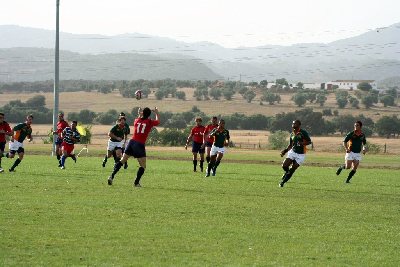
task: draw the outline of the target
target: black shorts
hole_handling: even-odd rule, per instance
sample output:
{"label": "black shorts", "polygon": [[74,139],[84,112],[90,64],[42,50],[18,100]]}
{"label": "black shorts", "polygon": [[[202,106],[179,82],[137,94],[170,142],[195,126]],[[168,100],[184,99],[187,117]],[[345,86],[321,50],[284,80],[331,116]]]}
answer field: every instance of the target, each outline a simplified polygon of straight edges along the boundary
{"label": "black shorts", "polygon": [[205,148],[201,148],[202,144],[202,143],[193,142],[192,145],[192,152],[197,153],[203,153],[205,152]]}
{"label": "black shorts", "polygon": [[211,148],[212,147],[212,143],[207,141],[205,143],[205,147],[210,147]]}
{"label": "black shorts", "polygon": [[15,154],[18,153],[16,154],[24,153],[24,148],[23,147],[19,147],[18,150],[10,150],[9,153],[11,154]]}
{"label": "black shorts", "polygon": [[146,153],[145,146],[144,144],[138,142],[131,139],[125,149],[124,153],[135,158],[139,158],[146,157]]}
{"label": "black shorts", "polygon": [[6,142],[0,142],[0,151],[4,151],[5,149]]}
{"label": "black shorts", "polygon": [[63,139],[58,136],[57,137],[55,143],[56,145],[60,145],[60,147],[63,141]]}

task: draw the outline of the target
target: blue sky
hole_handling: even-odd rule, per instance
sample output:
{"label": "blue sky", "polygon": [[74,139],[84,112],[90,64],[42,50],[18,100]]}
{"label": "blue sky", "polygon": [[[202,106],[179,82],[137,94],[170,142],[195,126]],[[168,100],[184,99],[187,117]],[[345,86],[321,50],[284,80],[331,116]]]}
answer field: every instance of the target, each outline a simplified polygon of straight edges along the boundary
{"label": "blue sky", "polygon": [[[234,0],[145,0],[60,0],[60,30],[64,32],[77,33],[92,33],[108,35],[114,35],[126,33],[141,33],[172,38],[188,42],[201,41],[210,41],[227,47],[250,46],[269,44],[289,45],[295,43],[328,42],[357,35],[366,31],[400,22],[400,1],[396,0],[338,0],[332,1],[302,0],[283,0],[279,1],[257,0],[238,1]],[[55,29],[55,6],[56,0],[0,0],[0,25],[16,25],[48,29]]]}

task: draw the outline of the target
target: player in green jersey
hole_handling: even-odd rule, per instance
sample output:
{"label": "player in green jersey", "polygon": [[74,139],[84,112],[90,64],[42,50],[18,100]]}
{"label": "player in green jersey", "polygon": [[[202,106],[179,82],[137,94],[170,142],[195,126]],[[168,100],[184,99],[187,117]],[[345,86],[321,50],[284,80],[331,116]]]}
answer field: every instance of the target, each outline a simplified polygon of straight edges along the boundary
{"label": "player in green jersey", "polygon": [[282,167],[285,172],[280,183],[279,182],[279,187],[283,187],[286,182],[291,178],[293,174],[296,170],[304,161],[307,148],[305,147],[311,143],[311,139],[308,133],[304,130],[300,128],[301,124],[300,120],[296,120],[292,122],[292,127],[293,131],[290,135],[290,140],[289,144],[287,148],[281,151],[280,155],[283,157],[288,151],[288,154],[282,165]]}
{"label": "player in green jersey", "polygon": [[17,124],[13,129],[14,134],[12,138],[9,143],[9,153],[5,154],[7,158],[14,158],[15,154],[18,154],[18,158],[17,158],[12,166],[9,170],[10,172],[14,172],[16,167],[17,167],[22,160],[24,156],[24,149],[23,142],[26,137],[29,142],[33,141],[32,140],[32,130],[31,126],[33,119],[33,115],[28,115],[25,122]]}
{"label": "player in green jersey", "polygon": [[346,151],[345,160],[345,164],[340,166],[336,172],[337,175],[339,175],[343,169],[348,169],[352,168],[346,180],[346,183],[350,183],[350,181],[356,172],[356,171],[362,158],[360,151],[364,154],[367,152],[366,139],[365,134],[361,131],[362,125],[362,121],[356,121],[354,125],[354,131],[347,133],[343,141],[343,146]]}
{"label": "player in green jersey", "polygon": [[213,129],[209,134],[209,138],[210,137],[214,138],[213,144],[211,148],[210,157],[210,161],[207,168],[206,174],[205,178],[210,176],[210,171],[213,176],[217,175],[216,174],[216,170],[220,163],[225,152],[225,146],[229,146],[230,136],[229,132],[225,127],[225,121],[222,119],[220,119],[219,123],[217,128]]}
{"label": "player in green jersey", "polygon": [[108,158],[110,158],[115,153],[114,159],[115,163],[120,161],[123,152],[122,148],[124,143],[125,133],[125,121],[126,123],[125,117],[120,117],[117,121],[117,122],[110,130],[108,134],[110,138],[108,141],[107,149],[107,153],[104,158],[102,165],[104,168],[105,166]]}
{"label": "player in green jersey", "polygon": [[[128,123],[127,122],[126,116],[124,112],[121,112],[119,115],[120,119],[121,117],[125,118],[125,126],[124,135],[125,133],[124,138],[124,143],[122,149],[124,151],[126,146],[127,140],[127,138],[130,133],[130,128]],[[126,161],[124,164],[124,169],[127,169],[128,168],[128,164]]]}

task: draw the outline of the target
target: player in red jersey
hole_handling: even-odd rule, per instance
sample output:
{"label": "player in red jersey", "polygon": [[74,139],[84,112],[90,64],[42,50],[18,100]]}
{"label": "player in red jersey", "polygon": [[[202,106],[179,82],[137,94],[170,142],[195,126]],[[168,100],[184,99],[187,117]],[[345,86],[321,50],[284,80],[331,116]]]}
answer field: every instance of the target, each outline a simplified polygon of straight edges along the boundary
{"label": "player in red jersey", "polygon": [[185,146],[186,151],[187,150],[187,146],[192,139],[193,166],[194,167],[193,171],[196,172],[197,162],[197,154],[200,154],[200,169],[203,173],[204,153],[205,149],[204,148],[203,143],[205,127],[202,124],[202,118],[198,116],[195,120],[196,126],[192,128],[191,132],[187,139]]}
{"label": "player in red jersey", "polygon": [[0,113],[0,172],[4,172],[4,171],[1,167],[1,158],[3,157],[3,153],[5,149],[6,141],[6,135],[11,136],[12,136],[13,132],[11,128],[8,123],[4,120],[5,116],[4,113]]}
{"label": "player in red jersey", "polygon": [[134,182],[134,187],[141,187],[140,180],[145,171],[146,165],[146,155],[145,144],[148,136],[150,132],[153,127],[159,125],[160,121],[157,106],[154,110],[155,116],[155,120],[150,119],[151,112],[150,108],[147,107],[143,109],[143,112],[139,107],[138,114],[138,118],[134,122],[133,126],[134,128],[133,135],[131,139],[126,147],[123,155],[121,160],[114,165],[114,169],[112,173],[108,179],[108,185],[112,185],[114,178],[116,174],[128,159],[128,158],[132,156],[138,160],[140,166],[137,172],[137,176]]}
{"label": "player in red jersey", "polygon": [[54,132],[53,130],[53,135],[57,135],[55,143],[56,147],[56,154],[59,164],[58,168],[62,166],[61,161],[61,156],[63,155],[62,150],[62,144],[63,140],[62,136],[61,136],[64,129],[69,126],[68,122],[64,120],[64,114],[63,112],[59,112],[58,117],[57,128]]}
{"label": "player in red jersey", "polygon": [[209,136],[210,132],[214,129],[218,127],[218,119],[215,115],[211,120],[211,124],[208,124],[205,128],[205,130],[203,136],[204,137],[203,144],[202,146],[205,147],[206,159],[207,163],[211,162],[210,161],[210,153],[214,138]]}

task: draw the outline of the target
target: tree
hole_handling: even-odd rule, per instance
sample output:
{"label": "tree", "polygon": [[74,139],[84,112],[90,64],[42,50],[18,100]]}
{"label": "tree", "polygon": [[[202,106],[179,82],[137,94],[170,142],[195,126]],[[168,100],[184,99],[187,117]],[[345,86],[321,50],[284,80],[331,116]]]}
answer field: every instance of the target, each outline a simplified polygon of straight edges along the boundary
{"label": "tree", "polygon": [[336,101],[339,108],[343,108],[347,105],[348,101],[347,98],[340,97],[342,98],[337,98]]}
{"label": "tree", "polygon": [[277,102],[279,97],[279,102],[280,100],[280,96],[276,94],[269,92],[265,92],[261,98],[261,101],[265,101],[269,103],[270,105],[274,105],[274,102]]}
{"label": "tree", "polygon": [[176,92],[176,96],[178,99],[185,100],[186,99],[186,95],[185,92],[181,91],[177,91],[179,92]]}
{"label": "tree", "polygon": [[297,106],[300,107],[301,107],[306,103],[307,99],[306,95],[303,93],[296,93],[292,98],[292,99]]}
{"label": "tree", "polygon": [[383,107],[391,106],[395,106],[395,100],[393,96],[391,95],[385,95],[380,98],[380,102],[385,106]]}
{"label": "tree", "polygon": [[400,119],[395,116],[390,117],[388,116],[384,116],[378,120],[375,125],[376,132],[381,136],[385,136],[389,139],[391,135],[399,135],[400,131]]}
{"label": "tree", "polygon": [[276,84],[279,85],[283,86],[287,86],[289,85],[286,79],[284,78],[279,78],[281,79],[276,79]]}
{"label": "tree", "polygon": [[298,89],[304,89],[304,84],[302,82],[298,82],[296,86],[297,86]]}
{"label": "tree", "polygon": [[306,97],[309,102],[312,103],[316,100],[316,96],[317,96],[315,92],[308,92],[307,94],[306,92]]}
{"label": "tree", "polygon": [[358,99],[354,97],[350,97],[349,100],[350,103],[352,107],[358,109],[359,107],[359,101]]}
{"label": "tree", "polygon": [[36,109],[41,107],[45,107],[45,96],[41,95],[36,95],[26,101],[26,107],[33,109]]}
{"label": "tree", "polygon": [[209,94],[214,100],[219,100],[222,95],[222,93],[221,89],[217,88],[211,88]]}
{"label": "tree", "polygon": [[260,86],[264,88],[267,88],[268,82],[267,80],[263,80],[261,81],[260,82]]}
{"label": "tree", "polygon": [[375,101],[375,97],[373,95],[369,94],[365,96],[361,99],[362,104],[364,105],[366,109],[369,109],[372,105],[373,107],[373,105]]}
{"label": "tree", "polygon": [[357,85],[357,89],[361,90],[362,91],[367,92],[371,90],[372,88],[371,84],[370,84],[367,82],[362,82]]}
{"label": "tree", "polygon": [[320,103],[319,104],[321,107],[324,106],[325,103],[327,99],[326,95],[322,93],[319,93],[316,97],[316,103]]}
{"label": "tree", "polygon": [[270,148],[276,150],[281,150],[287,147],[289,134],[287,131],[282,131],[280,130],[273,133],[272,133],[268,136],[268,140]]}
{"label": "tree", "polygon": [[250,103],[252,103],[250,102],[254,99],[256,95],[254,91],[250,90],[248,90],[243,96],[244,100],[245,98],[247,102]]}
{"label": "tree", "polygon": [[222,89],[222,93],[225,99],[229,101],[230,99],[231,101],[234,94],[234,90],[228,87],[226,87]]}

